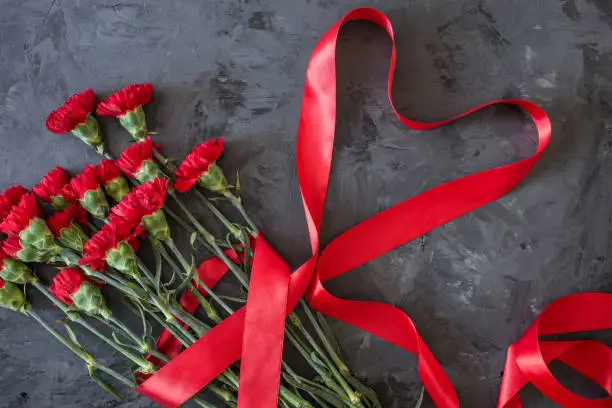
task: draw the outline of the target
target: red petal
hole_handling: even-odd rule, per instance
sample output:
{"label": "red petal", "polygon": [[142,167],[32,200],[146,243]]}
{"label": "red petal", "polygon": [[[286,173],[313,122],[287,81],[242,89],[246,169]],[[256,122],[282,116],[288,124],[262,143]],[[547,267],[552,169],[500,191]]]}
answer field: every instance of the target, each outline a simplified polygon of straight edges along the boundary
{"label": "red petal", "polygon": [[151,101],[153,90],[153,85],[149,83],[144,84],[134,84],[124,88],[111,95],[105,100],[100,103],[97,108],[96,113],[100,115],[114,117],[121,116],[135,109],[140,106],[147,104]]}
{"label": "red petal", "polygon": [[49,115],[46,122],[46,126],[51,132],[61,134],[71,132],[78,125],[85,122],[88,116],[94,109],[96,104],[95,93],[90,87],[80,93],[72,95],[63,105]]}
{"label": "red petal", "polygon": [[31,220],[39,215],[39,208],[34,195],[29,193],[22,197],[19,203],[13,207],[8,215],[0,224],[0,231],[10,235],[18,235],[23,230],[28,227]]}
{"label": "red petal", "polygon": [[74,203],[64,210],[55,212],[46,220],[47,224],[54,235],[54,236],[59,237],[62,229],[70,227],[71,223],[75,221],[85,228],[87,227],[88,221],[86,212],[79,203]]}
{"label": "red petal", "polygon": [[155,179],[135,188],[119,203],[111,209],[112,214],[110,219],[122,218],[132,224],[140,224],[142,217],[153,214],[164,206],[166,194],[170,183],[167,179],[155,178]]}
{"label": "red petal", "polygon": [[177,191],[183,192],[189,190],[197,181],[202,174],[208,171],[209,166],[217,161],[223,152],[224,138],[220,138],[207,141],[197,146],[187,156],[175,172],[176,177],[174,186]]}
{"label": "red petal", "polygon": [[100,185],[97,176],[97,172],[95,167],[89,164],[83,171],[83,172],[73,178],[70,182],[72,189],[78,198],[78,199],[82,199],[87,191],[96,190]]}
{"label": "red petal", "polygon": [[60,195],[60,191],[70,180],[68,173],[60,165],[54,169],[48,172],[43,178],[38,185],[31,188],[34,194],[42,200],[48,203],[52,203],[52,197]]}
{"label": "red petal", "polygon": [[96,168],[99,181],[100,181],[104,187],[108,182],[115,180],[121,174],[119,170],[116,165],[114,160],[105,159],[100,162]]}
{"label": "red petal", "polygon": [[136,174],[140,171],[143,161],[148,160],[153,160],[152,141],[148,136],[144,141],[130,145],[120,156],[115,162],[120,171],[127,176],[131,178],[134,178]]}
{"label": "red petal", "polygon": [[23,196],[28,193],[27,189],[20,185],[15,185],[3,191],[0,195],[0,222],[7,217],[13,207],[18,204]]}

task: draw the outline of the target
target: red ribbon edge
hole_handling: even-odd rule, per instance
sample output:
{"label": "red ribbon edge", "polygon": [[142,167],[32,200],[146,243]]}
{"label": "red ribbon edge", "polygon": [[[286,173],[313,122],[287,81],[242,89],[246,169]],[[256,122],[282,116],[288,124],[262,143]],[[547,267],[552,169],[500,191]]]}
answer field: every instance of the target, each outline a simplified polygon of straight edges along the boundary
{"label": "red ribbon edge", "polygon": [[[391,23],[383,14],[373,9],[363,8],[350,12],[325,34],[314,51],[308,67],[298,138],[298,173],[313,253],[310,259],[290,276],[288,302],[267,305],[271,313],[280,318],[279,308],[286,307],[286,313],[293,309],[315,273],[308,299],[312,306],[326,314],[371,332],[419,356],[419,371],[426,388],[438,407],[458,407],[458,400],[451,383],[419,335],[411,321],[401,310],[382,303],[349,301],[337,298],[325,291],[322,282],[346,272],[432,229],[502,196],[512,189],[527,175],[549,142],[551,130],[550,122],[544,111],[530,102],[519,100],[496,101],[479,106],[449,120],[436,123],[416,122],[403,117],[393,108],[401,121],[410,128],[425,130],[441,126],[490,105],[504,103],[521,107],[532,117],[538,131],[539,142],[536,154],[518,162],[471,175],[436,187],[391,208],[355,226],[331,242],[321,254],[318,267],[314,271],[318,256],[319,232],[330,171],[335,125],[335,50],[338,32],[343,23],[350,20],[367,20],[382,26],[394,41]],[[175,406],[182,403],[240,357],[243,344],[247,355],[252,344],[265,344],[256,330],[250,330],[249,326],[257,321],[257,315],[245,324],[245,314],[250,316],[249,307],[262,310],[257,297],[250,294],[246,309],[242,308],[185,351],[139,387],[138,391],[166,406]],[[243,361],[241,372],[240,407],[268,407],[257,400],[257,389],[248,387],[256,374],[259,378],[255,383],[276,386],[280,371],[277,365],[257,367]],[[266,349],[275,355],[282,351],[282,335],[278,341],[278,323]],[[571,360],[569,350],[595,350],[600,346],[590,347],[581,343],[559,354],[557,358]],[[392,105],[391,88],[395,63],[395,45],[393,41],[389,80],[389,98]],[[371,240],[365,245],[363,236],[389,236],[373,245]],[[261,254],[256,250],[256,260]]]}

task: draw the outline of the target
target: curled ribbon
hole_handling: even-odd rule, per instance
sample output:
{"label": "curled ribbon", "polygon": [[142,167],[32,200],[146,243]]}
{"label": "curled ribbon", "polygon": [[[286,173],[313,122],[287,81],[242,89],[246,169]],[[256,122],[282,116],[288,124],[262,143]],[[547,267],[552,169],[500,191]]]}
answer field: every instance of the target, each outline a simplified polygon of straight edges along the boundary
{"label": "curled ribbon", "polygon": [[[323,286],[324,282],[351,270],[452,220],[505,195],[524,179],[539,159],[550,139],[551,123],[545,112],[535,104],[522,100],[501,100],[484,104],[446,121],[435,123],[422,123],[405,118],[394,108],[391,93],[396,54],[393,29],[387,17],[379,11],[369,8],[360,8],[352,11],[334,25],[321,39],[314,50],[307,69],[297,143],[297,171],[313,255],[293,272],[260,234],[256,241],[254,261],[247,304],[218,325],[140,385],[136,390],[166,407],[176,407],[191,397],[233,363],[241,359],[238,407],[243,408],[276,408],[283,343],[284,320],[304,295],[314,309],[374,334],[416,355],[422,382],[436,406],[446,408],[459,407],[457,395],[449,379],[419,334],[411,319],[400,309],[384,303],[345,300],[333,296]],[[534,122],[538,135],[538,148],[534,155],[511,164],[487,170],[442,184],[381,212],[346,231],[319,252],[319,236],[330,172],[336,121],[336,79],[335,56],[338,34],[343,23],[353,20],[370,21],[384,28],[392,40],[392,51],[388,83],[389,100],[398,118],[409,128],[420,130],[434,129],[495,104],[514,105],[523,109]],[[609,400],[585,400],[562,387],[548,371],[546,364],[553,359],[561,360],[598,382],[609,392],[612,388],[612,354],[608,348],[597,342],[539,342],[538,335],[543,334],[612,327],[612,318],[605,316],[604,310],[610,310],[611,294],[582,294],[560,300],[544,312],[520,341],[510,347],[499,403],[500,408],[520,408],[518,392],[529,381],[552,399],[572,407],[611,407]],[[217,281],[225,272],[225,266],[212,260],[199,273],[207,279],[207,269]],[[177,354],[176,343],[166,337],[163,343]],[[599,308],[595,315],[590,308]],[[573,320],[569,324],[564,314]]]}

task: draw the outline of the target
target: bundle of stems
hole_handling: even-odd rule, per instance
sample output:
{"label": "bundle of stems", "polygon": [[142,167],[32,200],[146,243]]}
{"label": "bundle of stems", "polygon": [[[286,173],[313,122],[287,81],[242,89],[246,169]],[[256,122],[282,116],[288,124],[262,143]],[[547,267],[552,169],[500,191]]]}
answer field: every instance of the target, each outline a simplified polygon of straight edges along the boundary
{"label": "bundle of stems", "polygon": [[[71,132],[101,155],[112,169],[116,167],[131,180],[127,181],[115,170],[111,179],[102,176],[102,162],[97,170],[87,168],[64,187],[43,198],[58,211],[77,201],[92,215],[86,226],[75,220],[60,232],[52,234],[36,221],[22,227],[28,233],[15,235],[23,250],[14,252],[14,257],[27,262],[44,262],[63,267],[51,287],[44,286],[32,271],[11,281],[0,263],[0,305],[20,311],[34,319],[70,350],[85,361],[90,376],[104,389],[116,395],[106,376],[134,389],[146,376],[152,375],[169,360],[152,335],[154,325],[167,330],[182,347],[188,348],[234,311],[235,306],[246,302],[254,253],[252,244],[260,232],[241,202],[238,175],[235,187],[228,184],[222,169],[215,163],[223,150],[223,139],[208,141],[196,147],[179,167],[156,147],[152,148],[142,106],[150,100],[153,86],[136,84],[121,90],[98,105],[98,114],[116,117],[137,143],[127,148],[117,160],[106,151],[97,121],[92,115],[96,97],[90,89],[74,96],[48,117],[47,128],[56,133]],[[281,408],[345,408],[381,408],[376,393],[353,376],[344,362],[337,342],[325,318],[302,300],[286,321],[285,337],[314,373],[314,379],[305,378],[283,360],[278,402]],[[215,396],[215,404],[196,395],[191,400],[202,407],[237,406],[240,364],[236,362],[206,387],[206,391]],[[133,365],[130,375],[126,376],[100,363],[79,342],[71,327],[75,325],[109,345]],[[199,276],[195,255],[199,258],[215,257],[223,263],[241,289],[239,296],[224,296]],[[65,316],[66,335],[62,334],[37,314],[24,296],[30,286],[39,291],[57,306]],[[129,308],[140,317],[143,330],[136,332],[111,312],[99,288],[102,284],[120,292]],[[188,191],[203,205],[218,223],[213,229],[210,218],[204,223],[194,215],[180,194]],[[134,249],[134,243],[146,230],[155,260],[154,268],[149,268]],[[203,310],[205,317],[184,309],[179,298],[186,291],[191,293]],[[191,253],[181,250],[175,242],[175,227],[181,228],[191,244]],[[241,221],[230,220],[217,204],[229,201]],[[219,238],[210,231],[220,228],[225,231]],[[102,323],[106,330],[100,330],[91,321]],[[172,228],[166,221],[166,214],[175,222]],[[57,287],[68,286],[64,294]],[[11,204],[16,208],[24,205],[20,202]]]}

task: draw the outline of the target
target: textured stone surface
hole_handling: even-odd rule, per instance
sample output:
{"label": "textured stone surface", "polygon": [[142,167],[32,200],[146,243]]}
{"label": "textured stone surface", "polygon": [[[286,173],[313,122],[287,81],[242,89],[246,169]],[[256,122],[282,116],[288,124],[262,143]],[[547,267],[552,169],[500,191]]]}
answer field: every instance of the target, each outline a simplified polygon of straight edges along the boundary
{"label": "textured stone surface", "polygon": [[[374,5],[389,15],[397,30],[399,61],[393,95],[402,114],[421,120],[440,120],[484,101],[505,97],[525,97],[542,105],[552,117],[554,133],[550,147],[526,182],[510,195],[449,224],[328,284],[335,293],[348,298],[386,300],[408,312],[455,384],[464,407],[479,408],[495,406],[506,349],[552,299],[579,291],[612,289],[609,274],[611,259],[610,181],[612,176],[612,6],[605,0],[477,1],[426,0],[400,1],[296,0],[150,1],[130,2],[1,0],[0,5],[0,188],[19,182],[30,186],[56,164],[75,172],[98,158],[75,138],[48,134],[43,119],[69,95],[90,86],[102,97],[131,82],[151,81],[156,85],[155,100],[145,109],[157,139],[167,153],[182,158],[195,143],[217,135],[227,137],[227,153],[221,164],[230,175],[239,167],[245,203],[278,251],[296,266],[307,257],[308,247],[294,165],[296,133],[305,68],[315,42],[341,16],[357,5]],[[339,119],[333,172],[325,219],[325,242],[358,221],[441,182],[533,153],[535,137],[532,125],[513,109],[494,108],[436,131],[421,133],[404,129],[392,113],[385,96],[390,44],[382,30],[365,23],[349,23],[343,31],[339,54]],[[147,407],[155,404],[123,388],[124,401],[114,401],[89,380],[80,362],[26,318],[0,310],[0,407]],[[387,408],[413,407],[420,388],[414,357],[346,325],[333,323],[352,369],[376,387]],[[101,121],[111,151],[117,153],[130,142],[111,120]],[[118,364],[118,357],[83,334],[84,344],[110,364]],[[553,407],[538,393],[529,389],[525,394],[526,407]],[[33,302],[48,319],[60,318],[49,303],[34,296]],[[578,381],[572,383],[586,395],[599,394]]]}

